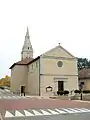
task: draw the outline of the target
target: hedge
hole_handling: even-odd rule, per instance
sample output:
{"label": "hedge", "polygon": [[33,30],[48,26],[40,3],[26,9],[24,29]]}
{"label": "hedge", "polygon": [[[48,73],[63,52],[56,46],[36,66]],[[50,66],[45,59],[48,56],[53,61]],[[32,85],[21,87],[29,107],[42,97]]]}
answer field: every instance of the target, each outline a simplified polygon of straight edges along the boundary
{"label": "hedge", "polygon": [[57,91],[57,94],[60,95],[68,95],[69,93],[69,91],[67,90],[63,90],[65,91]]}
{"label": "hedge", "polygon": [[74,93],[79,93],[80,95],[80,90],[74,90]]}
{"label": "hedge", "polygon": [[64,95],[66,95],[70,93],[68,92],[70,91],[66,90],[64,91]]}
{"label": "hedge", "polygon": [[87,93],[86,94],[90,93],[90,90],[83,90],[83,93]]}
{"label": "hedge", "polygon": [[[86,94],[90,93],[90,90],[83,90],[82,92]],[[74,93],[79,93],[80,95],[80,90],[75,90]]]}
{"label": "hedge", "polygon": [[57,91],[58,96],[59,95],[63,95],[65,93],[62,91]]}

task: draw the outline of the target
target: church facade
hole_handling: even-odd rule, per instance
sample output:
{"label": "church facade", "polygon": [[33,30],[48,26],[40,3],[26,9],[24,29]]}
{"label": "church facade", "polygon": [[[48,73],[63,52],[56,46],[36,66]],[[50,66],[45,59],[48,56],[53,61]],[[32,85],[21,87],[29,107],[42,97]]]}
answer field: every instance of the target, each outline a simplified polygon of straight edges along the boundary
{"label": "church facade", "polygon": [[27,27],[27,30],[24,43],[21,54],[21,61],[15,63],[10,67],[11,71],[11,83],[10,88],[12,92],[19,92],[20,94],[22,87],[23,87],[26,93],[30,95],[50,96],[57,95],[57,91],[63,90],[67,90],[71,91],[77,89],[78,89],[78,76],[77,61],[76,57],[75,57],[60,45],[59,45],[52,49],[37,57],[38,58],[33,58],[33,49],[30,40],[29,31]]}

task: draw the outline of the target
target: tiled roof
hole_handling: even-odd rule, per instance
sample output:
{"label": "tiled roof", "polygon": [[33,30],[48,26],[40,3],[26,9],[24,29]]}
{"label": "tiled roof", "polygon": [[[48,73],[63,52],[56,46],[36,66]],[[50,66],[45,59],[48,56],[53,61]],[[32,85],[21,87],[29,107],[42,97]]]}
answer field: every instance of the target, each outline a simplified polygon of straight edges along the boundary
{"label": "tiled roof", "polygon": [[79,79],[85,79],[90,78],[90,68],[83,68],[83,69],[79,71],[78,76]]}
{"label": "tiled roof", "polygon": [[34,59],[32,58],[26,58],[13,64],[10,68],[10,69],[14,67],[16,65],[26,65],[32,61]]}
{"label": "tiled roof", "polygon": [[36,57],[35,59],[33,58],[26,58],[13,64],[10,68],[11,69],[16,65],[28,65],[40,58],[40,56]]}
{"label": "tiled roof", "polygon": [[26,58],[20,61],[16,62],[16,64],[27,64],[33,60],[33,58],[27,58],[26,56]]}

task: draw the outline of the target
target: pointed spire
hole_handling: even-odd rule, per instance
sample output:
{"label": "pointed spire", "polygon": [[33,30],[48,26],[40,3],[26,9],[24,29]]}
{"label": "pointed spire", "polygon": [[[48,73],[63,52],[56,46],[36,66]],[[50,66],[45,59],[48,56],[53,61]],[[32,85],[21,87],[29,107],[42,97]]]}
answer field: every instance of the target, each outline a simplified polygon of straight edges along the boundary
{"label": "pointed spire", "polygon": [[29,30],[27,26],[27,29],[26,36],[29,36]]}
{"label": "pointed spire", "polygon": [[33,49],[30,41],[29,30],[27,26],[27,31],[26,32],[24,44],[22,49],[21,56],[22,60],[23,59],[27,57],[29,57],[33,58]]}
{"label": "pointed spire", "polygon": [[27,26],[26,36],[25,37],[26,40],[30,38],[29,34],[29,30]]}

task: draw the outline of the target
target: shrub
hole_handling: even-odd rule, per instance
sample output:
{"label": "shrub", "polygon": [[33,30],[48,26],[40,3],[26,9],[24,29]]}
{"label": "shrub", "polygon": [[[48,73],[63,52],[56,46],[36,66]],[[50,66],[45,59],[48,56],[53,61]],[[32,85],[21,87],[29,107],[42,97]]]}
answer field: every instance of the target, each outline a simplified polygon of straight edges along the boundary
{"label": "shrub", "polygon": [[58,96],[59,95],[59,91],[57,91]]}
{"label": "shrub", "polygon": [[64,95],[62,94],[67,95],[69,94],[69,91],[67,90],[63,90],[65,91],[57,91],[58,96],[59,95]]}
{"label": "shrub", "polygon": [[83,93],[87,93],[86,94],[90,93],[90,90],[83,90]]}
{"label": "shrub", "polygon": [[65,93],[62,91],[57,91],[58,96],[59,95],[63,95]]}
{"label": "shrub", "polygon": [[79,93],[80,95],[80,90],[75,90],[74,93]]}
{"label": "shrub", "polygon": [[62,95],[64,94],[64,91],[59,91],[59,94]]}
{"label": "shrub", "polygon": [[62,91],[64,92],[64,95],[68,95],[69,93],[69,91],[67,90]]}

